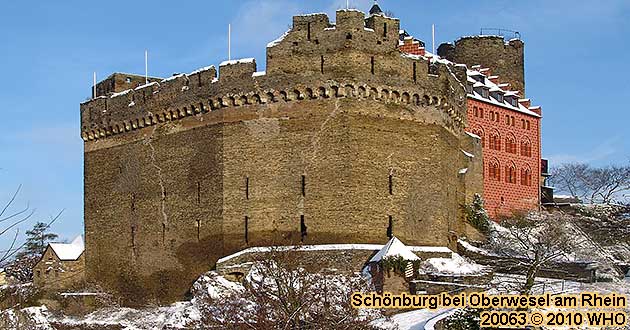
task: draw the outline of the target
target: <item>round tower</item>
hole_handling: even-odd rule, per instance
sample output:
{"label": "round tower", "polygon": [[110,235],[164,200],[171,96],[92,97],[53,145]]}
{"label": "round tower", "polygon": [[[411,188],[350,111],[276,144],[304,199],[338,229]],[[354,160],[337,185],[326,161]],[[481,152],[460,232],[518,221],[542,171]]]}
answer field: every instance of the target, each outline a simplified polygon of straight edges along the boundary
{"label": "round tower", "polygon": [[442,44],[438,49],[438,55],[456,63],[465,64],[469,66],[480,65],[485,68],[490,68],[493,75],[499,76],[501,82],[505,82],[510,84],[510,89],[520,91],[522,96],[525,96],[524,57],[524,45],[523,41],[517,38],[510,40],[506,42],[504,36],[491,36],[481,35],[479,36],[463,37],[456,41],[454,45],[449,43]]}

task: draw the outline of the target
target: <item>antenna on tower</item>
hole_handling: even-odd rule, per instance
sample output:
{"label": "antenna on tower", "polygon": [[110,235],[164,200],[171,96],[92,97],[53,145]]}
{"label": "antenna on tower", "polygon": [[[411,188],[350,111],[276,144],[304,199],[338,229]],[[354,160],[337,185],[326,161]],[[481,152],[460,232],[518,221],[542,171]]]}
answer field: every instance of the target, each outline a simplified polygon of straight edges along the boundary
{"label": "antenna on tower", "polygon": [[145,50],[145,84],[148,84],[148,50]]}
{"label": "antenna on tower", "polygon": [[228,60],[231,60],[231,24],[228,24]]}
{"label": "antenna on tower", "polygon": [[96,72],[93,72],[93,99],[96,98],[97,93],[96,91],[97,79]]}

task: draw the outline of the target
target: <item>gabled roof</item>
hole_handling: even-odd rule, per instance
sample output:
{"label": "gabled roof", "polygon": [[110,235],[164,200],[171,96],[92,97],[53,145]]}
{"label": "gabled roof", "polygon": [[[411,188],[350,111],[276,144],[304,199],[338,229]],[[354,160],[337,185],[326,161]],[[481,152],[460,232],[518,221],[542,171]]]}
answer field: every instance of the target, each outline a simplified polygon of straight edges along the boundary
{"label": "gabled roof", "polygon": [[70,243],[50,243],[49,246],[61,261],[73,261],[79,259],[84,250],[84,243],[83,239],[81,235],[79,235]]}
{"label": "gabled roof", "polygon": [[400,256],[406,260],[420,260],[420,258],[398,239],[396,237],[392,237],[392,239],[386,244],[383,247],[378,253],[371,258],[369,262],[378,262],[387,257],[391,257]]}

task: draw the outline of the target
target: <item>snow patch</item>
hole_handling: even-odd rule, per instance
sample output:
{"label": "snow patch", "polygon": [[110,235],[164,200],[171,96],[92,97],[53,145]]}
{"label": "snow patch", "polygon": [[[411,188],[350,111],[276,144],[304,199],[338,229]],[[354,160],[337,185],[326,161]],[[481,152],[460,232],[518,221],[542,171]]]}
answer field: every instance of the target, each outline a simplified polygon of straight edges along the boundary
{"label": "snow patch", "polygon": [[459,254],[453,253],[452,258],[432,258],[425,261],[422,268],[426,271],[433,273],[455,275],[465,275],[478,274],[484,271],[485,267],[470,261],[460,256]]}
{"label": "snow patch", "polygon": [[470,158],[474,158],[475,156],[472,154],[462,149],[461,150],[464,154],[466,156]]}
{"label": "snow patch", "polygon": [[288,35],[291,31],[292,30],[289,30],[287,31],[277,39],[267,44],[267,48],[273,47],[277,45],[283,41]]}
{"label": "snow patch", "polygon": [[191,72],[189,75],[192,75],[208,71],[214,69],[215,69],[215,67],[214,65],[210,65],[196,70]]}
{"label": "snow patch", "polygon": [[220,65],[220,67],[229,65],[242,64],[248,63],[252,63],[256,60],[253,58],[243,58],[245,59],[231,60],[227,61],[223,61]]}

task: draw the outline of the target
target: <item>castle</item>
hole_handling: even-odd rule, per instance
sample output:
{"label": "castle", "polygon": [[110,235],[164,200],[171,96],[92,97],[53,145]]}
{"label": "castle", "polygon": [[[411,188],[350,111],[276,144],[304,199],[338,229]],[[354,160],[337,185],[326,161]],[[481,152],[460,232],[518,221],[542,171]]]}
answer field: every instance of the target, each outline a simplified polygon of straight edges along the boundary
{"label": "castle", "polygon": [[368,17],[358,10],[339,10],[333,24],[325,14],[294,16],[291,30],[267,46],[267,70],[259,73],[254,59],[235,60],[164,79],[117,73],[96,85],[94,98],[81,104],[81,134],[85,144],[85,259],[87,280],[139,299],[173,300],[182,297],[198,276],[212,267],[218,258],[250,246],[337,243],[385,243],[393,234],[408,244],[456,247],[457,238],[472,229],[464,221],[461,206],[484,191],[483,138],[470,132],[469,71],[464,65],[402,50],[400,22],[375,10]]}

